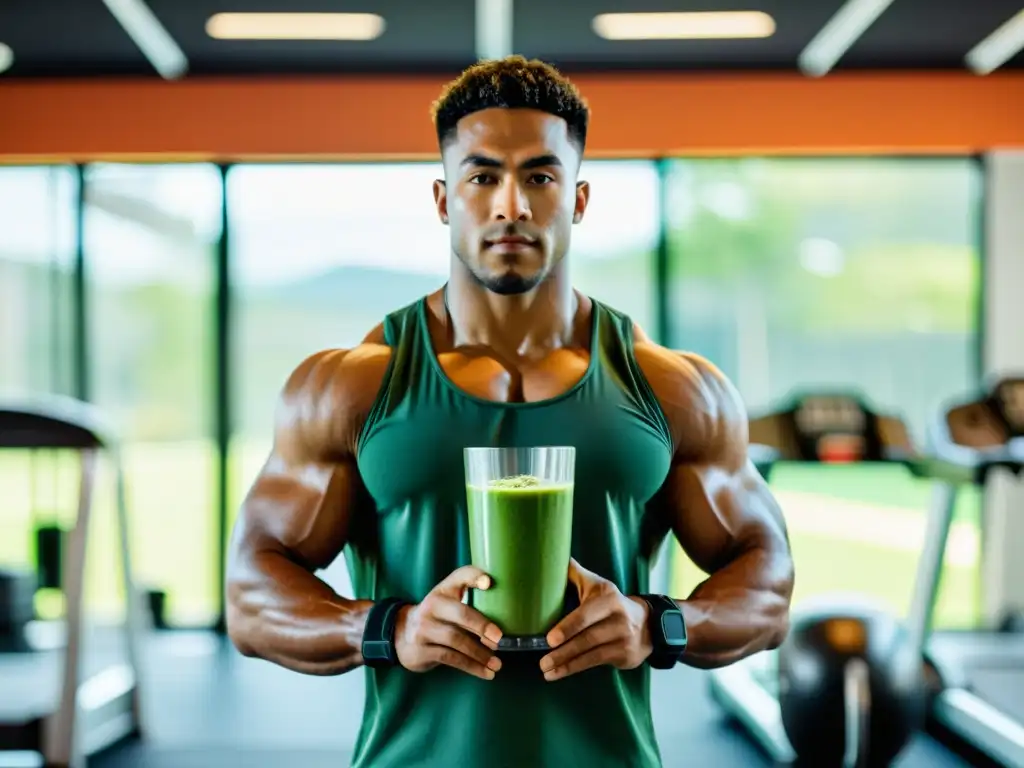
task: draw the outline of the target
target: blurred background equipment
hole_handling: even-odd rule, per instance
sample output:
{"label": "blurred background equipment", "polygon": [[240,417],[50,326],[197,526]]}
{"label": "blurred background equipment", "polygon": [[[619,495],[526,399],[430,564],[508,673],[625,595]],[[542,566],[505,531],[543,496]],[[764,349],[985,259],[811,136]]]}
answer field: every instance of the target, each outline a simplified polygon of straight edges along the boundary
{"label": "blurred background equipment", "polygon": [[[832,768],[864,768],[890,765],[924,724],[925,696],[922,640],[885,606],[867,596],[823,594],[794,606],[790,635],[777,652],[761,653],[709,674],[711,697],[750,734],[777,764],[794,764]],[[800,393],[788,404],[750,420],[749,431],[762,474],[769,480],[777,462],[859,466],[884,463],[920,475],[909,425],[899,417],[875,412],[858,393],[835,390]],[[796,559],[796,571],[800,579],[802,562]]]}
{"label": "blurred background equipment", "polygon": [[973,400],[953,404],[935,420],[931,443],[938,480],[911,614],[911,631],[927,637],[927,652],[933,672],[931,678],[934,690],[932,717],[940,725],[987,756],[1005,765],[1024,765],[1024,633],[1019,606],[987,627],[957,632],[934,632],[935,597],[943,574],[943,563],[960,488],[971,485],[982,486],[1001,472],[1019,480],[1024,461],[1024,378],[1003,378],[982,392]]}
{"label": "blurred background equipment", "polygon": [[[137,607],[129,547],[128,512],[125,506],[124,481],[117,440],[94,407],[68,399],[51,397],[23,403],[0,402],[0,450],[72,451],[80,466],[77,509],[73,510],[66,551],[61,558],[61,527],[47,528],[40,561],[48,567],[1,570],[0,575],[0,677],[5,695],[0,700],[0,765],[5,753],[24,752],[41,755],[47,767],[81,768],[88,757],[129,736],[140,734],[138,635],[142,618]],[[118,558],[103,565],[121,571],[124,614],[111,626],[90,615],[84,593],[87,554],[95,526],[93,500],[99,474],[99,461],[108,460],[115,486]],[[37,616],[35,599],[39,586],[59,590],[63,604],[63,621]],[[17,497],[5,493],[6,503]],[[64,569],[55,567],[62,559]]]}
{"label": "blurred background equipment", "polygon": [[795,765],[846,768],[881,768],[892,765],[916,732],[924,726],[925,702],[920,649],[914,646],[902,622],[882,606],[844,596],[822,596],[811,604],[804,603],[794,616],[790,634],[777,653],[779,710],[785,733],[796,757]]}

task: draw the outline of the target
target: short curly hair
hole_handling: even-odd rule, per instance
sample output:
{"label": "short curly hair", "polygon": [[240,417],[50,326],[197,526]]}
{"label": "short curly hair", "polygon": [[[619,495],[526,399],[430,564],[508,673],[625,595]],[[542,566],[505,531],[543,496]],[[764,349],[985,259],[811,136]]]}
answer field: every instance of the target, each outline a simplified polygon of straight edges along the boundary
{"label": "short curly hair", "polygon": [[504,58],[482,62],[468,68],[457,78],[446,85],[431,109],[439,144],[442,149],[454,138],[459,120],[471,114],[489,108],[523,108],[539,110],[564,119],[568,125],[568,136],[582,155],[585,147],[590,112],[589,107],[575,86],[553,66],[539,60],[528,60],[519,54]]}

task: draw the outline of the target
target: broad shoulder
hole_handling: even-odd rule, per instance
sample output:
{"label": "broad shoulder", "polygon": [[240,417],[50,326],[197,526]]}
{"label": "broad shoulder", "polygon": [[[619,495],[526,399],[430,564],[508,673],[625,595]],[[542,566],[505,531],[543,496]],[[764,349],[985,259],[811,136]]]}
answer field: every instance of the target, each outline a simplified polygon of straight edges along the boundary
{"label": "broad shoulder", "polygon": [[354,453],[356,440],[380,390],[391,358],[391,350],[386,344],[378,343],[369,334],[366,341],[353,347],[321,350],[304,358],[288,376],[280,394],[275,420],[275,432],[279,443],[302,455],[335,458]]}
{"label": "broad shoulder", "polygon": [[747,412],[737,389],[718,367],[705,358],[695,353],[670,349],[655,343],[638,328],[634,340],[634,351],[637,363],[661,406],[672,433],[677,456],[696,459],[720,451],[730,451],[747,443]]}
{"label": "broad shoulder", "polygon": [[311,408],[320,413],[330,412],[339,415],[357,415],[369,410],[383,381],[391,355],[391,349],[383,343],[365,342],[350,348],[337,348],[318,351],[302,360],[289,376],[282,392],[282,402],[296,407]]}

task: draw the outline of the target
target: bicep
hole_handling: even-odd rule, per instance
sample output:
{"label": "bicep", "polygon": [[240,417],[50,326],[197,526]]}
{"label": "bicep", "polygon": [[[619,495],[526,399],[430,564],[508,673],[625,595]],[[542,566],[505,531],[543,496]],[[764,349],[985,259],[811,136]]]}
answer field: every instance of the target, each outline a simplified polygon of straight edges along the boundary
{"label": "bicep", "polygon": [[681,547],[700,568],[709,574],[719,570],[752,549],[788,551],[788,538],[781,510],[764,480],[748,456],[749,437],[746,409],[736,388],[714,365],[699,356],[652,347],[644,357],[647,372],[672,429],[675,447],[671,470],[660,495],[662,508]]}
{"label": "bicep", "polygon": [[357,501],[358,474],[354,461],[288,463],[275,453],[270,458],[256,479],[242,506],[235,538],[238,548],[251,552],[271,550],[277,551],[311,570],[323,569],[337,558],[347,542],[353,511]]}
{"label": "bicep", "polygon": [[313,571],[323,568],[335,560],[345,546],[360,486],[353,445],[366,407],[368,387],[381,364],[378,360],[371,369],[366,363],[380,357],[379,352],[358,347],[358,351],[330,350],[311,356],[294,371],[285,386],[277,408],[273,449],[244,500],[233,540],[234,553],[240,558],[262,551],[277,551]]}
{"label": "bicep", "polygon": [[782,512],[766,483],[751,462],[745,459],[736,466],[720,463],[698,463],[682,461],[673,466],[665,488],[663,498],[673,531],[682,548],[698,567],[707,573],[712,573],[724,567],[750,549],[788,549],[788,537]]}

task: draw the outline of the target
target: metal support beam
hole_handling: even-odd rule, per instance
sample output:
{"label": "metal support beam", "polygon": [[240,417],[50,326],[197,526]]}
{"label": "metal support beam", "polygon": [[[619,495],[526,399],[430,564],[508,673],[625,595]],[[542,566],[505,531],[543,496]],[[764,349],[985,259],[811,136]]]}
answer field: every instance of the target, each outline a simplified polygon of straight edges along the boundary
{"label": "metal support beam", "polygon": [[513,0],[476,0],[475,7],[475,47],[477,57],[480,61],[502,59],[513,54]]}
{"label": "metal support beam", "polygon": [[[1024,286],[1024,219],[1020,216],[1024,207],[1024,150],[996,150],[986,155],[985,224],[985,335],[983,341],[986,380],[1020,374],[1024,369],[1024,346],[1021,342],[1021,328],[1024,323],[1024,305],[1020,300]],[[1024,484],[1000,472],[990,477],[986,485],[985,503],[982,518],[982,591],[985,623],[989,626],[997,624],[1009,613],[1024,610],[1024,559],[1021,554],[1024,531]]]}
{"label": "metal support beam", "polygon": [[226,583],[227,547],[229,535],[229,505],[232,497],[230,485],[230,444],[234,426],[234,410],[232,406],[232,393],[234,389],[232,361],[232,330],[230,242],[230,200],[228,190],[229,165],[220,165],[221,186],[220,235],[216,248],[217,280],[215,312],[216,354],[215,366],[213,427],[217,456],[216,542],[217,546],[217,600],[218,608],[217,631],[226,633]]}
{"label": "metal support beam", "polygon": [[77,399],[88,402],[90,398],[90,385],[93,373],[90,366],[90,321],[88,279],[88,271],[89,265],[86,258],[85,234],[87,174],[83,165],[77,164],[74,169],[76,180],[76,205],[74,222],[75,242],[72,279],[72,312],[71,325],[72,381],[71,394]]}
{"label": "metal support beam", "polygon": [[187,58],[177,43],[143,0],[103,0],[107,8],[150,62],[156,71],[165,79],[177,79],[184,75],[188,68]]}

